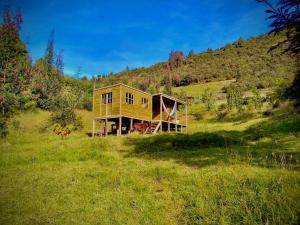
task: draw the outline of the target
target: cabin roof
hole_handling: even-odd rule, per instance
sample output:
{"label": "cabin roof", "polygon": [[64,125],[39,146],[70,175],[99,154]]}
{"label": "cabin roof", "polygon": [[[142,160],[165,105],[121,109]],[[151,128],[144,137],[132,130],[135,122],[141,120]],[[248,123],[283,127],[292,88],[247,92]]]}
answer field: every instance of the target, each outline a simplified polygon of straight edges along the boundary
{"label": "cabin roof", "polygon": [[148,95],[151,96],[152,96],[151,94],[138,89],[124,84],[120,83],[112,85],[111,85],[99,88],[95,88],[94,90],[98,90],[105,89],[118,86],[124,86],[126,87],[137,91]]}
{"label": "cabin roof", "polygon": [[158,93],[151,95],[151,94],[138,89],[121,83],[116,84],[112,85],[111,85],[99,88],[95,88],[94,91],[97,90],[105,89],[118,86],[124,86],[126,87],[140,92],[151,96],[158,96],[162,95],[164,97],[174,101],[177,101],[178,103],[185,104],[185,102],[179,99],[169,95],[162,93]]}

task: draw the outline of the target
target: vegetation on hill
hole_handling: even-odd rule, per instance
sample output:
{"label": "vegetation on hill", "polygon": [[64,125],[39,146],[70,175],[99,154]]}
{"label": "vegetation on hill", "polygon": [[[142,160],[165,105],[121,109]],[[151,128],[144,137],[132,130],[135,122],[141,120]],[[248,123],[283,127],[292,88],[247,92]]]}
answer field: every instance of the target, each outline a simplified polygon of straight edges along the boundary
{"label": "vegetation on hill", "polygon": [[291,83],[296,73],[299,68],[295,57],[288,54],[283,54],[285,46],[281,46],[274,50],[270,53],[269,51],[272,46],[285,39],[285,34],[270,34],[248,39],[240,39],[232,44],[228,44],[222,48],[214,50],[209,49],[207,52],[196,54],[191,52],[188,56],[180,58],[180,63],[172,68],[168,66],[169,62],[164,62],[156,64],[148,68],[141,68],[125,71],[105,77],[99,77],[97,84],[99,86],[103,86],[114,83],[123,83],[137,87],[150,92],[164,91],[164,87],[168,81],[170,75],[172,79],[173,86],[187,85],[193,83],[199,83],[224,80],[236,79],[238,84],[245,89],[273,87],[286,82]]}

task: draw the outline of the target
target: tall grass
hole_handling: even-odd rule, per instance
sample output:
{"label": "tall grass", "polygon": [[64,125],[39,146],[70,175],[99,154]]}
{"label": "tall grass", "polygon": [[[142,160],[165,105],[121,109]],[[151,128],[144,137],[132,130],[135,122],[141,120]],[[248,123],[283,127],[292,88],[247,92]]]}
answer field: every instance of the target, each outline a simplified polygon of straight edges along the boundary
{"label": "tall grass", "polygon": [[[89,138],[85,133],[89,128],[89,113],[80,112],[87,127],[81,132],[74,132],[64,140],[47,132],[40,132],[39,127],[48,116],[42,112],[23,115],[19,127],[12,128],[9,137],[0,143],[0,224],[211,224],[298,224],[300,212],[300,185],[299,162],[300,138],[300,116],[289,116],[288,118],[256,120],[237,125],[238,129],[231,123],[214,122],[214,129],[208,123],[208,132],[203,127],[188,134],[169,134],[149,136],[141,136],[133,135],[125,137]],[[35,117],[44,118],[36,121]]]}

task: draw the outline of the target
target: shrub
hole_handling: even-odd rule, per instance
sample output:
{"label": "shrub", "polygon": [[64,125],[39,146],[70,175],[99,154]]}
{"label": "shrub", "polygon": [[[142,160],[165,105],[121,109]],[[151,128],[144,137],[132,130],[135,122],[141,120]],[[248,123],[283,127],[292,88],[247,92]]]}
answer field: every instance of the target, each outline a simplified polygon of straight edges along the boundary
{"label": "shrub", "polygon": [[202,96],[202,100],[205,105],[206,105],[207,111],[211,111],[214,108],[215,104],[215,98],[213,94],[214,93],[209,90],[209,89],[205,89],[205,90]]}
{"label": "shrub", "polygon": [[217,115],[217,120],[221,121],[225,119],[225,118],[228,114],[228,112],[218,112]]}
{"label": "shrub", "polygon": [[52,114],[50,118],[51,125],[52,124],[58,124],[63,127],[66,127],[70,125],[74,126],[75,129],[81,129],[82,125],[81,118],[77,116],[75,112],[76,102],[76,95],[69,89],[67,88],[58,96],[55,110]]}
{"label": "shrub", "polygon": [[227,110],[227,105],[224,103],[223,103],[219,105],[218,110],[221,111]]}
{"label": "shrub", "polygon": [[242,97],[242,89],[238,86],[230,86],[232,87],[228,87],[226,93],[227,105],[229,110],[233,109],[234,107],[238,109],[240,111],[242,111],[243,98]]}
{"label": "shrub", "polygon": [[61,139],[65,139],[63,138],[66,137],[71,133],[72,128],[68,126],[66,126],[64,127],[59,124],[54,124],[53,127],[52,131],[57,135],[61,136]]}
{"label": "shrub", "polygon": [[197,112],[192,115],[194,116],[197,121],[198,119],[198,121],[203,119],[203,115],[199,112]]}

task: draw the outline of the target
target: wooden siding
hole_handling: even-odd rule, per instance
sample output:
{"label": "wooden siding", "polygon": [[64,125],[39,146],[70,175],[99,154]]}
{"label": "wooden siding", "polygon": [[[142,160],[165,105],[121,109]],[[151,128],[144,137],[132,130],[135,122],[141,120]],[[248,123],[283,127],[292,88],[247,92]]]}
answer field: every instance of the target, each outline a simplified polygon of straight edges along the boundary
{"label": "wooden siding", "polygon": [[[151,121],[152,115],[152,97],[151,95],[144,92],[133,89],[127,86],[121,86],[121,114],[124,116],[142,119],[143,120]],[[134,94],[133,95],[133,104],[130,104],[126,102],[126,93]],[[142,98],[144,98],[148,99],[148,107],[145,108],[142,103]]]}
{"label": "wooden siding", "polygon": [[[95,116],[98,117],[103,117],[107,116],[120,115],[120,111],[119,107],[120,103],[120,86],[112,86],[114,87],[110,87],[97,90],[94,90],[93,103],[93,111]],[[105,94],[110,92],[112,92],[112,103],[108,103],[106,104],[102,103],[102,94]]]}
{"label": "wooden siding", "polygon": [[[152,117],[152,97],[151,95],[133,88],[131,88],[125,85],[115,85],[110,87],[98,89],[94,90],[93,103],[93,110],[95,117],[118,116],[123,116],[135,118],[143,120],[151,121]],[[112,92],[112,103],[106,104],[102,103],[102,94],[110,93],[108,92]],[[126,100],[126,93],[133,94],[133,104],[129,104]],[[142,98],[148,99],[148,107],[145,108],[142,103]]]}
{"label": "wooden siding", "polygon": [[[131,87],[121,84],[114,85],[94,90],[93,99],[93,107],[94,117],[109,118],[118,117],[120,116],[138,119],[148,121],[158,121],[161,119],[160,112],[160,100],[161,94],[153,95],[147,93]],[[175,101],[181,101],[177,103],[183,105],[184,102],[168,96],[162,95],[168,111],[172,110]],[[102,103],[102,94],[106,94],[112,92],[112,102],[106,104]],[[186,119],[182,110],[177,110],[177,119],[180,124],[184,124]],[[162,109],[162,120],[171,122],[176,123],[175,115],[169,119],[168,116]],[[131,102],[126,102],[126,93],[133,95],[133,104],[129,104]],[[142,98],[148,99],[148,107],[145,108],[142,103]]]}

